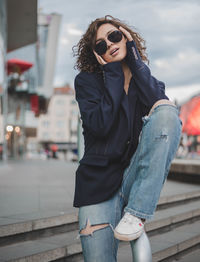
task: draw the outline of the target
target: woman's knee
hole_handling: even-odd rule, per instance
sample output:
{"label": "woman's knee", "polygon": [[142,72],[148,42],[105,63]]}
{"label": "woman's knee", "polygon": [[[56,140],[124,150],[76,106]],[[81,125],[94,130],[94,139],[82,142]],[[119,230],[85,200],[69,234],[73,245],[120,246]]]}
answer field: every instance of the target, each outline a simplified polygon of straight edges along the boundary
{"label": "woman's knee", "polygon": [[114,236],[113,230],[111,224],[107,223],[95,225],[91,225],[89,218],[87,221],[87,225],[83,228],[81,229],[79,234],[81,238],[81,243],[83,252],[84,260],[84,261],[91,262],[95,261],[98,262],[104,261],[107,262],[116,262],[117,260],[117,256],[118,240],[115,239]]}
{"label": "woman's knee", "polygon": [[175,125],[180,121],[178,118],[178,112],[177,107],[173,106],[169,104],[163,104],[159,105],[159,108],[156,107],[154,112],[151,113],[154,113],[155,111],[155,116],[154,120],[156,121],[156,126],[158,127],[159,125],[163,126],[163,124],[166,128],[168,127],[169,129]]}
{"label": "woman's knee", "polygon": [[162,105],[167,105],[176,107],[176,105],[171,101],[166,99],[162,99],[160,100],[159,100],[153,104],[152,108],[150,110],[148,116],[150,116],[153,112],[157,106]]}
{"label": "woman's knee", "polygon": [[80,229],[80,234],[83,235],[92,235],[94,231],[96,231],[104,228],[109,226],[108,222],[106,225],[106,223],[95,225],[91,225],[90,221],[88,218],[86,227],[81,230]]}

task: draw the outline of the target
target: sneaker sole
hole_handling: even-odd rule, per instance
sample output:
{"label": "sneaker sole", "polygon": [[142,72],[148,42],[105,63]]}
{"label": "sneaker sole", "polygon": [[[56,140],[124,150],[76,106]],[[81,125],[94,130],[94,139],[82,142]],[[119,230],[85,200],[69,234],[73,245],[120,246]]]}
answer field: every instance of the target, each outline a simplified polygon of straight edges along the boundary
{"label": "sneaker sole", "polygon": [[124,241],[131,241],[136,239],[140,237],[144,231],[143,229],[142,231],[140,231],[133,235],[124,235],[120,234],[115,231],[114,230],[114,235],[116,239]]}

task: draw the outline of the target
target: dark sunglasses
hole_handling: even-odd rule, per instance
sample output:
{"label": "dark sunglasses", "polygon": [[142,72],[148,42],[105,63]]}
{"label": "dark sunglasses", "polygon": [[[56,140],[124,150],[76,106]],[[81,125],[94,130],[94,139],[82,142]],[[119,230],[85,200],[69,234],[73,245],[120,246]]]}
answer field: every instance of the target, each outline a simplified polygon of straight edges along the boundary
{"label": "dark sunglasses", "polygon": [[[107,36],[107,38],[108,40],[113,43],[117,43],[121,41],[123,35],[121,31],[116,30],[112,32]],[[107,49],[107,45],[105,40],[103,40],[101,41],[96,44],[94,49],[98,55],[102,55],[106,53]]]}

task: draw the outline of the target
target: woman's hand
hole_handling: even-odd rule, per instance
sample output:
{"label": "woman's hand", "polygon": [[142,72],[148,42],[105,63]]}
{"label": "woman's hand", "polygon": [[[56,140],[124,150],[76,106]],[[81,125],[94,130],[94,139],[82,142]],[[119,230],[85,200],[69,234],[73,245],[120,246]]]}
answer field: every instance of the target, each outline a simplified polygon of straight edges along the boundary
{"label": "woman's hand", "polygon": [[127,30],[120,26],[119,29],[125,36],[126,37],[128,41],[132,41],[133,39],[131,35]]}
{"label": "woman's hand", "polygon": [[95,53],[96,58],[99,63],[99,64],[104,65],[108,63],[99,55],[93,50],[94,55]]}

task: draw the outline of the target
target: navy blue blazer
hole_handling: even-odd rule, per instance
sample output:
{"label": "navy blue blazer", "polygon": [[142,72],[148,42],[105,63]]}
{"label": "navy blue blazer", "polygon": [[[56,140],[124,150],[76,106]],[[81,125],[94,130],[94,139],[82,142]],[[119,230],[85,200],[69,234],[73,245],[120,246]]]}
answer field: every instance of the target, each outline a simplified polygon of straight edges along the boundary
{"label": "navy blue blazer", "polygon": [[161,99],[169,99],[165,94],[165,84],[152,76],[149,68],[142,60],[137,49],[134,41],[127,41],[127,52],[126,61],[132,73],[132,79],[131,79],[127,95],[124,89],[124,77],[121,62],[113,62],[102,66],[102,70],[103,74],[97,73],[80,72],[75,79],[75,85],[76,99],[78,103],[82,122],[85,149],[84,154],[76,171],[76,180],[74,202],[75,207],[99,203],[108,199],[113,195],[120,186],[125,168],[129,165],[131,157],[137,148],[139,135],[142,128],[142,117],[147,114],[155,102]]}

